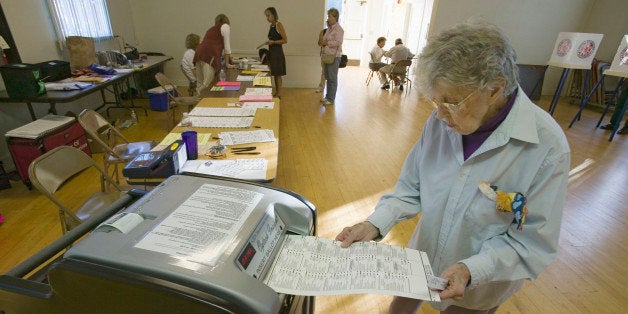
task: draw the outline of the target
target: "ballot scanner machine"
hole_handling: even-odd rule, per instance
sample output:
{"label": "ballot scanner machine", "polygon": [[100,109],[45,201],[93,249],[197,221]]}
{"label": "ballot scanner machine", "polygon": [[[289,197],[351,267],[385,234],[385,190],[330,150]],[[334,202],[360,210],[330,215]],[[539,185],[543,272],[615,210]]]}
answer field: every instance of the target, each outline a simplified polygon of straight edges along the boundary
{"label": "ballot scanner machine", "polygon": [[314,313],[314,297],[288,295],[275,292],[263,282],[284,238],[290,234],[316,235],[316,213],[313,205],[295,193],[270,186],[237,180],[186,175],[174,175],[137,200],[108,217],[85,237],[73,245],[58,259],[45,266],[45,279],[36,282],[29,278],[21,278],[11,271],[0,277],[0,313],[251,313]]}

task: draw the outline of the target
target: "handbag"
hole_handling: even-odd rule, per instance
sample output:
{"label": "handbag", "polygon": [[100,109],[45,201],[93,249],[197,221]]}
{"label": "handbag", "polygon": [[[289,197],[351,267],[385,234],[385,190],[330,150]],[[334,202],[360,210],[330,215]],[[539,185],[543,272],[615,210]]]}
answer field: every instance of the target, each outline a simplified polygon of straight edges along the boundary
{"label": "handbag", "polygon": [[344,55],[344,53],[341,57],[340,63],[339,64],[339,68],[345,68],[347,65],[348,59],[347,55]]}
{"label": "handbag", "polygon": [[324,54],[321,56],[321,60],[323,64],[332,64],[334,62],[335,58],[335,54]]}

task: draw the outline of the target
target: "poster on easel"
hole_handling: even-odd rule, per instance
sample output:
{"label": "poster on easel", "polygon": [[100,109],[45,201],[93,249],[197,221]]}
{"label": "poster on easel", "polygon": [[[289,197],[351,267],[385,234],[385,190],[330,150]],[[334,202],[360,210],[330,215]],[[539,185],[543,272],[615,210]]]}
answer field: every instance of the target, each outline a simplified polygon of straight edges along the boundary
{"label": "poster on easel", "polygon": [[553,66],[574,69],[589,69],[602,39],[604,35],[602,34],[564,32],[560,32],[557,39],[548,65]]}
{"label": "poster on easel", "polygon": [[613,59],[610,68],[604,73],[607,74],[624,77],[628,77],[628,35],[624,35],[620,43],[616,53]]}

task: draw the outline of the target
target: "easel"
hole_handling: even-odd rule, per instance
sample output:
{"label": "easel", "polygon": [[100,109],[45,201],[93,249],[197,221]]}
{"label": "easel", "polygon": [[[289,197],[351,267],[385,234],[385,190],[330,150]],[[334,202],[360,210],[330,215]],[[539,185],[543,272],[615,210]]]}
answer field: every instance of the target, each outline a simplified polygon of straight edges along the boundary
{"label": "easel", "polygon": [[[619,90],[628,76],[628,35],[624,35],[623,39],[620,43],[610,68],[604,71],[601,77],[594,86],[589,94],[582,99],[579,110],[569,125],[570,129],[576,120],[580,120],[582,112],[590,100],[592,96],[603,82],[606,76],[615,76],[620,78],[620,79],[612,94],[611,98],[607,101],[603,112],[596,126],[598,128],[609,109]],[[613,127],[609,140],[611,142],[620,126],[628,104],[628,98],[624,103],[620,112],[616,123]]]}
{"label": "easel", "polygon": [[551,58],[547,63],[547,66],[563,67],[561,78],[557,87],[548,111],[552,116],[555,110],[563,88],[571,69],[579,69],[586,70],[585,78],[583,84],[581,100],[584,100],[590,75],[592,62],[604,34],[575,33],[569,32],[560,32],[557,39]]}

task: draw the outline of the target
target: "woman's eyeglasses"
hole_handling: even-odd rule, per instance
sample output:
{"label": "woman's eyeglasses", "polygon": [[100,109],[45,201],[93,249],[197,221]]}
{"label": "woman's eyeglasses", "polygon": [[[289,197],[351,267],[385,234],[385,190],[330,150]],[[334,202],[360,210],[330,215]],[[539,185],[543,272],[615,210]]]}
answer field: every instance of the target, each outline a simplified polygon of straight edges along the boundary
{"label": "woman's eyeglasses", "polygon": [[436,100],[432,99],[430,100],[433,107],[436,109],[439,107],[443,107],[449,111],[451,112],[455,112],[459,110],[462,106],[476,91],[473,91],[466,97],[462,100],[457,103],[437,102]]}

